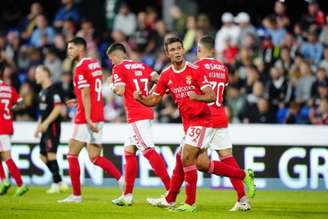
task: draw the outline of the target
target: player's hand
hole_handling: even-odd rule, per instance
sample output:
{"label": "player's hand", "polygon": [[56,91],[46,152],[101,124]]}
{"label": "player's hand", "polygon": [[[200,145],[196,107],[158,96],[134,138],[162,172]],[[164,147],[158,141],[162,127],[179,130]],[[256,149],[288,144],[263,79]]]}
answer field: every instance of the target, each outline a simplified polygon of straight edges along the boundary
{"label": "player's hand", "polygon": [[142,100],[142,95],[141,91],[135,91],[133,94],[134,99],[138,100]]}
{"label": "player's hand", "polygon": [[77,100],[75,99],[70,99],[66,101],[66,105],[71,108],[71,107],[75,107],[77,104]]}
{"label": "player's hand", "polygon": [[96,125],[96,124],[90,121],[89,123],[88,121],[88,125],[92,132],[98,133],[99,131],[99,130]]}
{"label": "player's hand", "polygon": [[187,93],[189,98],[192,100],[197,100],[198,95],[193,91],[190,91]]}
{"label": "player's hand", "polygon": [[38,138],[40,134],[45,132],[48,128],[48,125],[45,123],[41,123],[39,124],[38,124],[37,128],[34,134],[35,137]]}

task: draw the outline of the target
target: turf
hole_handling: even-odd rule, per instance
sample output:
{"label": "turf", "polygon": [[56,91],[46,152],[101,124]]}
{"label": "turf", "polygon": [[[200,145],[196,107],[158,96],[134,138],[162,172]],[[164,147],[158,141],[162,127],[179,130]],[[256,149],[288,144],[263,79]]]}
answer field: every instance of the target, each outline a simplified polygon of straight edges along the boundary
{"label": "turf", "polygon": [[[275,218],[328,218],[328,192],[285,191],[259,191],[252,203],[253,209],[248,212],[229,212],[228,209],[234,204],[235,196],[234,192],[230,190],[214,190],[202,188],[198,190],[198,207],[197,212],[193,213],[170,212],[166,210],[149,206],[145,202],[145,198],[151,196],[155,197],[159,196],[164,192],[160,189],[137,188],[135,192],[135,202],[133,206],[127,207],[121,207],[112,205],[110,200],[119,196],[119,191],[114,188],[102,188],[89,187],[83,188],[84,198],[83,203],[77,204],[59,204],[55,201],[64,197],[68,194],[64,194],[46,195],[44,187],[32,187],[28,193],[22,197],[13,197],[14,191],[12,188],[5,196],[0,196],[0,219],[16,218],[33,219],[62,219],[66,218],[73,219],[77,218],[82,219],[100,219],[104,218],[109,219],[116,218],[127,219],[167,218],[171,219],[178,218],[195,218],[199,219],[212,218],[248,218],[255,219],[262,218],[266,219]],[[184,195],[182,194],[178,201],[182,201]]]}

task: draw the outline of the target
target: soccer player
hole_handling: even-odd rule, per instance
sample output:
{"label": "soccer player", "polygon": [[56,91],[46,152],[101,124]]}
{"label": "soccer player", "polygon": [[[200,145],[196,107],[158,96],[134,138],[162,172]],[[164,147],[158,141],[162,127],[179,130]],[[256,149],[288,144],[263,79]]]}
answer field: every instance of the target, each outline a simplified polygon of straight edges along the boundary
{"label": "soccer player", "polygon": [[61,117],[60,115],[63,102],[62,99],[62,93],[61,88],[59,84],[53,84],[51,80],[51,72],[45,65],[41,65],[36,68],[35,78],[37,84],[41,85],[42,89],[39,94],[39,103],[40,117],[38,125],[35,132],[35,136],[38,137],[41,132],[42,134],[39,145],[40,147],[40,156],[41,160],[45,163],[52,174],[53,182],[50,188],[46,191],[48,194],[63,192],[68,190],[67,184],[63,182],[61,176],[59,172],[59,168],[58,163],[56,157],[57,149],[59,144],[61,131]]}
{"label": "soccer player", "polygon": [[[225,87],[227,86],[229,81],[228,74],[228,68],[215,59],[214,39],[210,36],[204,36],[198,41],[197,55],[199,59],[194,64],[198,66],[204,73],[216,94],[216,101],[208,104],[211,110],[213,126],[216,130],[216,133],[211,143],[212,147],[218,154],[221,162],[239,169],[241,169],[232,154],[232,145],[228,130],[228,119],[226,115],[223,103],[223,96]],[[229,178],[232,184],[237,193],[237,201],[233,208],[229,211],[236,211],[240,210],[243,211],[250,210],[251,208],[248,198],[245,194],[243,182],[239,179]],[[198,157],[197,166],[198,170],[211,173],[214,171],[215,163],[217,161],[209,161],[207,153],[205,152]]]}
{"label": "soccer player", "polygon": [[[184,179],[186,183],[185,189],[186,195],[185,203],[174,210],[181,211],[193,212],[196,208],[195,202],[196,198],[197,170],[196,163],[198,156],[202,151],[212,145],[210,144],[216,132],[213,127],[210,109],[207,104],[216,101],[215,94],[202,71],[196,66],[187,63],[184,59],[184,51],[181,39],[174,37],[170,37],[165,40],[164,47],[166,54],[171,61],[172,65],[164,69],[159,79],[154,92],[148,96],[143,96],[138,90],[134,94],[134,98],[147,106],[154,106],[160,103],[162,96],[167,92],[169,92],[178,106],[185,132],[184,138],[182,142],[182,154],[177,153],[176,160],[176,165],[173,174],[169,191],[165,197],[161,199],[160,203],[155,204],[167,206],[174,206],[176,197]],[[222,175],[245,180],[244,181],[253,193],[253,180],[252,176],[248,171],[244,171],[225,164],[217,160],[214,164],[212,173]],[[147,200],[152,204],[152,200]]]}
{"label": "soccer player", "polygon": [[15,196],[20,196],[26,193],[28,190],[27,186],[23,184],[21,174],[15,163],[11,157],[11,143],[10,136],[14,133],[13,126],[12,107],[20,102],[20,98],[14,88],[8,85],[3,81],[3,73],[5,66],[1,61],[0,63],[0,125],[0,157],[1,155],[0,164],[0,177],[1,181],[0,188],[0,195],[5,195],[11,185],[8,179],[6,179],[5,173],[2,164],[3,160],[6,164],[10,174],[14,179],[16,183],[17,187],[15,194]]}
{"label": "soccer player", "polygon": [[120,43],[114,43],[108,48],[107,53],[108,57],[114,66],[112,74],[113,84],[113,89],[116,94],[124,97],[125,108],[127,113],[127,119],[129,126],[129,132],[124,144],[124,155],[126,163],[124,167],[125,173],[125,188],[122,196],[112,201],[115,205],[131,205],[133,200],[132,192],[133,192],[134,183],[137,173],[137,164],[136,151],[138,148],[149,162],[156,175],[160,177],[167,191],[170,186],[170,178],[166,169],[165,162],[159,153],[155,150],[151,132],[151,122],[154,113],[152,108],[146,107],[134,99],[133,96],[134,91],[140,91],[144,95],[148,95],[151,85],[158,79],[158,74],[148,66],[140,62],[133,61],[128,59],[125,47]]}
{"label": "soccer player", "polygon": [[104,120],[103,105],[103,99],[101,91],[102,85],[102,70],[99,62],[95,59],[90,57],[86,57],[86,41],[80,37],[76,37],[68,42],[68,56],[77,63],[74,69],[73,81],[74,85],[74,90],[77,100],[66,101],[68,105],[77,105],[77,112],[74,119],[73,129],[73,133],[69,143],[69,151],[67,156],[69,165],[69,173],[73,189],[73,194],[64,199],[59,201],[60,203],[65,202],[81,202],[82,200],[80,186],[80,168],[78,158],[78,156],[83,147],[86,145],[90,160],[96,165],[100,167],[116,179],[122,188],[124,184],[124,179],[121,174],[111,161],[100,155],[102,148],[102,129]]}

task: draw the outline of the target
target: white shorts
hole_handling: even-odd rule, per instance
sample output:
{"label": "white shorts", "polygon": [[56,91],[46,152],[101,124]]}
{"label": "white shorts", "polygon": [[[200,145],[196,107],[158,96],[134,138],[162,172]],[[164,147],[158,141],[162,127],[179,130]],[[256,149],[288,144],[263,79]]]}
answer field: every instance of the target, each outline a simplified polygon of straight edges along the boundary
{"label": "white shorts", "polygon": [[216,127],[214,136],[213,138],[209,145],[209,147],[213,150],[219,150],[230,149],[232,148],[232,144],[228,129],[226,128],[217,128]]}
{"label": "white shorts", "polygon": [[184,137],[182,142],[183,144],[187,144],[192,146],[197,147],[201,149],[206,149],[211,145],[209,145],[213,138],[215,133],[215,129],[211,128],[204,127],[200,126],[193,126],[189,127]]}
{"label": "white shorts", "polygon": [[151,120],[142,120],[131,123],[128,124],[129,128],[128,134],[125,140],[124,147],[132,145],[135,145],[139,150],[144,151],[145,149],[154,147],[154,144],[152,136],[151,127]]}
{"label": "white shorts", "polygon": [[73,130],[72,139],[89,144],[102,144],[102,138],[103,126],[103,122],[99,123],[96,123],[96,125],[99,130],[100,131],[96,133],[91,131],[87,124],[77,124],[73,123]]}
{"label": "white shorts", "polygon": [[10,151],[11,149],[11,144],[10,135],[0,135],[0,152]]}

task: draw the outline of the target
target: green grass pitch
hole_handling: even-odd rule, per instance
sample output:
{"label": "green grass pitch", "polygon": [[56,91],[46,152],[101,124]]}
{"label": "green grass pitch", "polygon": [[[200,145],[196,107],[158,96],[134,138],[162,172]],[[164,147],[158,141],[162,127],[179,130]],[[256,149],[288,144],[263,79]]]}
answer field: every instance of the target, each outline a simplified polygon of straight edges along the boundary
{"label": "green grass pitch", "polygon": [[[135,219],[162,218],[172,219],[177,218],[203,219],[210,218],[244,218],[256,219],[261,218],[265,219],[276,218],[282,219],[287,218],[328,218],[328,192],[287,191],[258,191],[256,196],[252,203],[253,210],[246,212],[230,212],[227,210],[233,206],[235,199],[235,193],[231,190],[215,190],[200,188],[197,194],[197,212],[193,213],[170,212],[164,209],[157,208],[147,205],[145,201],[146,197],[156,197],[162,195],[164,191],[160,189],[142,188],[135,188],[134,205],[129,207],[121,207],[112,205],[111,200],[119,196],[119,191],[115,188],[93,187],[83,187],[83,203],[75,204],[59,204],[55,201],[65,197],[69,194],[62,194],[49,195],[45,194],[46,187],[31,187],[29,192],[22,197],[13,197],[13,188],[5,195],[0,197],[0,219],[22,218],[23,219],[62,219],[66,218],[73,219],[109,219],[116,218],[127,219],[131,218]],[[182,191],[179,198],[179,202],[183,200],[184,195]]]}

